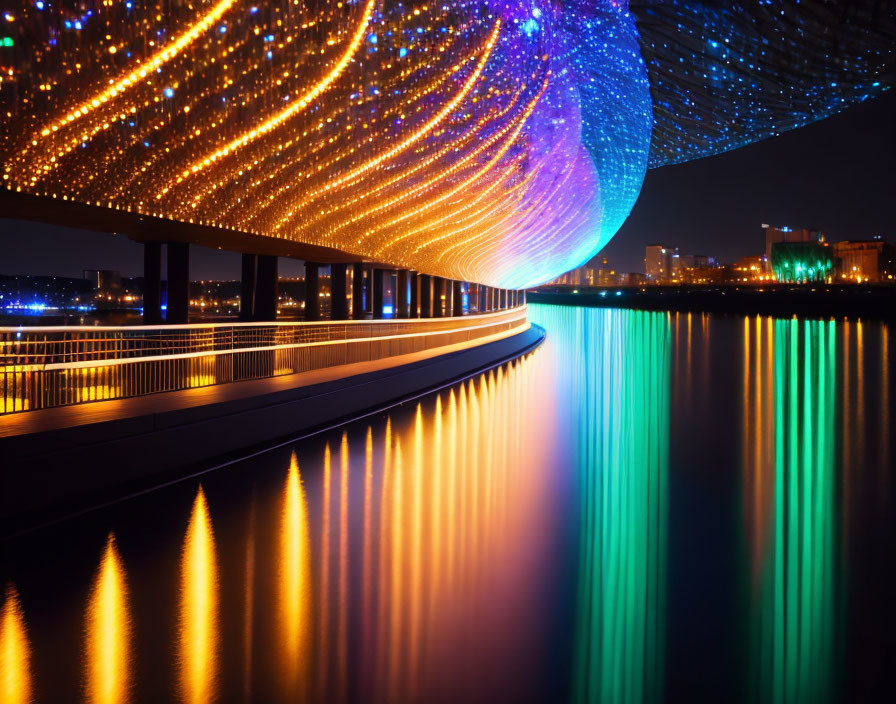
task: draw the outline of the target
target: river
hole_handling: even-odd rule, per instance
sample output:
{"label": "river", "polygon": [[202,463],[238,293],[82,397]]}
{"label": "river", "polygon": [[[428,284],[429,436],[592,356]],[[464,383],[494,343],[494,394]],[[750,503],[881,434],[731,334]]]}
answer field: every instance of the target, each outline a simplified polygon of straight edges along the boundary
{"label": "river", "polygon": [[6,586],[0,622],[0,701],[55,701],[574,702],[744,701],[773,702],[875,701],[894,698],[896,583],[894,332],[883,323],[661,313],[532,305],[529,317],[547,330],[547,342],[525,357],[416,401],[5,541],[1,572]]}

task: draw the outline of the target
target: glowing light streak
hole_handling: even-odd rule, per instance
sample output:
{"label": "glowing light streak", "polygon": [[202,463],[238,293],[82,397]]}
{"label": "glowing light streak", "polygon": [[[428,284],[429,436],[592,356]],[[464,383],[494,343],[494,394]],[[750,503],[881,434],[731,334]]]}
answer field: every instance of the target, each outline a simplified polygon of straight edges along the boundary
{"label": "glowing light streak", "polygon": [[[372,188],[364,190],[361,194],[299,225],[300,228],[310,227],[324,217],[331,217],[338,211],[369,199],[381,192],[408,179],[419,171],[440,163],[449,153],[456,152],[478,136],[489,121],[500,121],[517,103],[520,93],[517,93],[511,103],[496,115],[484,117],[455,142],[450,142],[440,151],[424,160],[417,160],[407,170],[401,171],[391,178],[375,184]],[[511,122],[503,127],[500,131],[490,136],[473,150],[447,168],[440,169],[429,179],[400,193],[391,199],[385,200],[362,212],[327,229],[327,239],[332,240],[339,231],[385,210],[405,204],[416,195],[449,178],[490,147],[514,127],[515,122]]]}
{"label": "glowing light streak", "polygon": [[[375,194],[403,180],[419,170],[435,164],[437,159],[457,150],[465,142],[461,136],[457,142],[451,143],[436,157],[415,161],[404,174],[400,173],[388,181],[378,183],[374,188],[366,190],[361,194],[337,204],[333,204],[328,210],[318,213],[310,220],[296,224],[299,229],[310,227],[316,223],[319,219],[368,199]],[[274,169],[265,169],[263,177],[249,184],[248,193],[275,179],[288,170],[295,171],[295,163],[286,161],[274,164]],[[340,169],[339,163],[354,153],[356,145],[350,144],[333,155],[325,155],[326,161],[320,164],[315,172]],[[461,66],[458,65],[421,90],[415,101],[418,103],[430,95],[439,93],[447,82]],[[276,207],[278,200],[269,196],[261,199],[261,203],[245,222],[243,226],[248,226],[248,222],[259,219],[269,208]],[[307,159],[313,159],[319,154],[324,154],[331,145],[330,141],[321,139],[315,142],[309,151],[305,155]],[[276,145],[274,153],[279,154],[294,144],[296,140],[290,140]],[[504,113],[502,112],[494,116],[483,116],[478,124],[483,127],[489,120],[501,119]],[[321,122],[327,122],[341,115],[340,109],[334,109],[330,114],[321,118]],[[240,165],[240,171],[248,172],[258,168],[258,163]],[[224,212],[228,212],[238,207],[239,203],[232,200]],[[375,149],[372,134],[363,145]],[[194,202],[201,200],[209,193],[201,193],[194,197]],[[221,179],[215,187],[227,184],[227,179]],[[466,134],[467,138],[475,137],[475,130]],[[332,231],[328,231],[328,238],[332,237]],[[401,82],[396,80],[395,85],[400,86]],[[307,178],[309,174],[305,173],[303,177]],[[410,103],[410,96],[405,99]]]}
{"label": "glowing light streak", "polygon": [[[198,11],[187,3],[164,8],[108,2],[95,7],[92,20],[73,32],[59,13],[41,11],[39,23],[16,15],[11,25],[18,34],[5,82],[12,96],[0,134],[3,187],[10,191],[319,245],[449,278],[469,278],[499,286],[534,285],[583,262],[608,242],[631,210],[647,168],[733,148],[835,112],[888,89],[886,67],[893,54],[883,40],[896,32],[896,12],[866,12],[871,0],[860,0],[856,11],[782,0],[753,5],[726,3],[709,9],[701,0],[570,0],[561,4],[454,0],[409,10],[373,1],[307,6],[277,0],[264,12],[236,13],[233,1],[203,0]],[[554,76],[513,146],[479,181],[457,188],[513,129],[547,71]],[[479,192],[502,178],[504,185],[487,191],[494,208],[468,207]],[[441,222],[424,231],[416,218],[438,210]],[[564,168],[577,173],[562,190],[554,187]],[[524,191],[515,186],[531,170],[539,172]],[[827,27],[837,23],[836,46]]]}
{"label": "glowing light streak", "polygon": [[[406,211],[401,215],[386,223],[382,227],[387,229],[391,228],[407,219],[414,217],[428,210],[453,197],[476,182],[484,178],[504,156],[513,145],[542,96],[548,84],[549,76],[547,76],[535,98],[528,104],[514,127],[509,137],[503,141],[500,147],[484,167],[451,189],[436,198],[429,200],[419,207],[410,211]],[[406,235],[392,239],[389,244],[394,245],[415,233],[411,233]]]}
{"label": "glowing light streak", "polygon": [[181,563],[181,590],[179,643],[179,685],[181,697],[190,704],[200,704],[213,700],[217,693],[219,636],[218,631],[218,580],[216,550],[211,520],[204,492],[200,486],[195,499],[184,542]]}
{"label": "glowing light streak", "polygon": [[6,704],[27,704],[32,701],[32,684],[30,658],[30,647],[22,609],[17,591],[11,584],[7,584],[3,606],[0,612],[0,700]]}
{"label": "glowing light streak", "polygon": [[114,536],[110,535],[93,585],[87,610],[85,654],[87,700],[95,704],[116,704],[128,701],[130,697],[131,664],[130,653],[131,626],[128,605],[128,594],[125,579],[125,571],[116,547]]}
{"label": "glowing light streak", "polygon": [[[314,197],[354,180],[365,173],[409,148],[432,130],[436,126],[466,98],[479,78],[491,55],[500,32],[501,20],[497,19],[474,70],[467,79],[460,90],[434,115],[422,126],[395,146],[360,165],[346,174],[326,184],[323,189],[314,194],[297,207],[311,201]],[[276,225],[275,231],[281,229],[293,216],[289,216]]]}
{"label": "glowing light streak", "polygon": [[[212,164],[212,163],[275,129],[315,101],[339,77],[354,55],[362,42],[368,25],[376,5],[376,0],[368,0],[362,17],[346,49],[328,73],[319,81],[309,88],[297,99],[291,102],[289,106],[260,125],[234,139],[225,146],[213,152],[205,158],[195,162],[181,174],[178,183]],[[164,196],[164,192],[157,195],[158,200]]]}
{"label": "glowing light streak", "polygon": [[336,701],[345,701],[347,694],[348,674],[349,627],[348,623],[349,609],[349,484],[350,479],[349,468],[349,455],[347,435],[343,432],[340,444],[340,483],[339,506],[339,534],[338,611],[337,634],[337,686],[335,697]]}
{"label": "glowing light streak", "polygon": [[[330,600],[331,542],[331,494],[332,490],[331,453],[329,442],[324,447],[323,467],[322,516],[321,536],[320,601],[318,624],[318,652],[329,653],[330,641],[330,614],[331,604]],[[321,698],[326,694],[329,683],[329,657],[323,657],[318,660],[317,677],[317,688],[318,694]]]}
{"label": "glowing light streak", "polygon": [[310,534],[307,503],[296,456],[293,451],[290,460],[288,474],[283,490],[280,543],[279,600],[280,616],[279,621],[281,672],[284,680],[283,689],[292,696],[300,697],[305,694],[310,663],[311,609],[311,567]]}
{"label": "glowing light streak", "polygon": [[214,7],[169,44],[148,59],[148,61],[116,81],[109,87],[91,97],[72,110],[65,116],[39,133],[39,137],[46,137],[55,132],[86,116],[107,102],[143,80],[179,54],[204,33],[230,9],[236,0],[221,0]]}

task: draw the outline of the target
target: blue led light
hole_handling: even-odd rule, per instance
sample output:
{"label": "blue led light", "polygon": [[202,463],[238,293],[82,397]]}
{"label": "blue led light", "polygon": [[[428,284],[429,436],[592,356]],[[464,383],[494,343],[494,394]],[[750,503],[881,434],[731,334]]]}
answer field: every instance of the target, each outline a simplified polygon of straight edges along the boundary
{"label": "blue led light", "polygon": [[[869,10],[868,3],[800,2],[796,0],[765,0],[757,4],[742,2],[712,2],[708,0],[632,0],[628,3],[640,34],[639,46],[648,69],[654,101],[654,127],[648,168],[691,160],[741,147],[831,115],[865,99],[869,85],[879,89],[880,83],[874,83],[894,55],[893,39],[896,28],[896,11]],[[677,28],[674,42],[669,41],[669,27]],[[875,17],[873,21],[859,17],[862,12]]]}
{"label": "blue led light", "polygon": [[534,19],[530,18],[523,23],[521,27],[522,30],[527,36],[531,36],[539,30],[539,26],[538,22]]}

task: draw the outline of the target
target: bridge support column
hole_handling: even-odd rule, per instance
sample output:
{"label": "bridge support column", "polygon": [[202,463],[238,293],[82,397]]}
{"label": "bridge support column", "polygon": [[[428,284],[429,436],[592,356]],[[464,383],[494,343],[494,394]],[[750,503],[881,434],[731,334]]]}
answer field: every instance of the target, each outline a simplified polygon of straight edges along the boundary
{"label": "bridge support column", "polygon": [[305,300],[304,321],[317,321],[321,319],[320,306],[320,296],[319,263],[305,261]]}
{"label": "bridge support column", "polygon": [[357,262],[352,264],[352,319],[356,320],[363,319],[364,315],[363,300],[364,287],[363,276],[363,263]]}
{"label": "bridge support column", "polygon": [[372,311],[374,319],[383,319],[384,290],[384,269],[375,268],[371,270],[371,289]]}
{"label": "bridge support column", "polygon": [[157,325],[162,322],[161,315],[161,242],[144,242],[144,280],[143,303],[143,323],[149,325]]}
{"label": "bridge support column", "polygon": [[371,319],[375,316],[373,314],[374,306],[373,296],[374,294],[374,279],[373,268],[369,266],[364,269],[364,317],[367,319]]}
{"label": "bridge support column", "polygon": [[330,289],[331,311],[330,318],[333,320],[348,320],[347,271],[347,265],[336,263],[330,265]]}
{"label": "bridge support column", "polygon": [[406,270],[398,270],[396,276],[396,286],[394,295],[395,307],[395,314],[397,318],[404,319],[409,318],[409,297],[408,288],[410,272]]}
{"label": "bridge support column", "polygon": [[527,305],[526,296],[526,291],[522,290],[521,294],[522,298],[521,303],[523,306]]}
{"label": "bridge support column", "polygon": [[440,318],[444,316],[445,279],[436,275],[433,279],[433,292],[432,296],[433,300],[432,317],[436,318]]}
{"label": "bridge support column", "polygon": [[411,271],[409,274],[410,294],[409,311],[409,318],[420,318],[419,303],[419,276],[417,272]]}
{"label": "bridge support column", "polygon": [[418,277],[419,287],[420,309],[419,318],[433,318],[433,305],[432,301],[433,295],[433,285],[432,276],[419,273]]}
{"label": "bridge support column", "polygon": [[463,316],[463,282],[455,280],[453,283],[453,290],[452,299],[453,297],[452,316]]}
{"label": "bridge support column", "polygon": [[187,324],[189,316],[189,243],[179,242],[169,242],[167,246],[168,282],[166,323],[171,324]]}
{"label": "bridge support column", "polygon": [[453,313],[453,280],[449,279],[444,279],[444,287],[443,292],[444,296],[443,315],[445,317],[451,317]]}
{"label": "bridge support column", "polygon": [[253,254],[247,254],[242,254],[241,275],[240,311],[239,317],[240,321],[247,322],[254,320],[254,312],[256,281],[256,276],[257,256]]}
{"label": "bridge support column", "polygon": [[256,293],[254,309],[254,320],[264,322],[276,320],[277,314],[278,286],[278,258],[274,255],[258,255],[257,270]]}

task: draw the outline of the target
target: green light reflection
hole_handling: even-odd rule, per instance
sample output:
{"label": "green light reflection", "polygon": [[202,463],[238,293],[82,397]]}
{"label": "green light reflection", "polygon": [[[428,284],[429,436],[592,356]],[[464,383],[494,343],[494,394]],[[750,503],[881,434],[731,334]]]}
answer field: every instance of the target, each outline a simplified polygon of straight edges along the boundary
{"label": "green light reflection", "polygon": [[[761,530],[753,530],[750,550],[760,558],[751,596],[750,638],[753,665],[749,674],[753,700],[791,703],[828,701],[834,697],[836,687],[834,648],[836,640],[835,601],[835,572],[837,536],[835,445],[836,323],[792,320],[776,320],[766,334],[765,346],[771,346],[773,388],[773,436],[772,469],[755,464],[746,473],[764,472],[771,480],[773,489],[767,493],[770,511],[756,511],[755,520],[768,522]],[[761,545],[754,537],[765,536]],[[750,371],[744,377],[750,383]]]}
{"label": "green light reflection", "polygon": [[571,401],[578,419],[578,469],[580,489],[580,513],[573,698],[577,702],[651,702],[661,700],[664,668],[667,494],[670,387],[670,322],[668,314],[598,309],[559,310],[540,307],[539,317],[558,317],[562,320],[539,320],[550,330],[576,330],[576,335],[562,335],[569,344],[559,361],[568,364],[567,372],[575,381]]}

